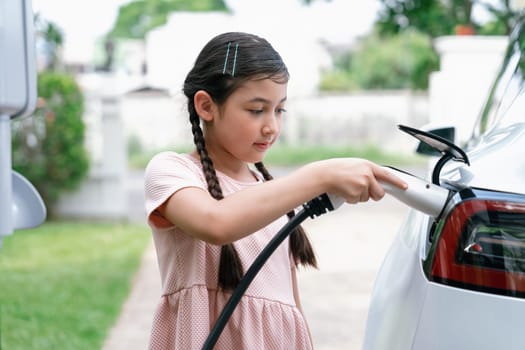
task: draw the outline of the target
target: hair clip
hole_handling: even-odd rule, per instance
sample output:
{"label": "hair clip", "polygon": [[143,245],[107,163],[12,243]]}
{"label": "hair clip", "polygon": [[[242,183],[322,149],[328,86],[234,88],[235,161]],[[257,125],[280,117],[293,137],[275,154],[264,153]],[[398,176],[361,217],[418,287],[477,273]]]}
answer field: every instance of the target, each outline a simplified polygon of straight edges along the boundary
{"label": "hair clip", "polygon": [[225,55],[225,60],[223,70],[223,74],[225,74],[227,65],[228,59],[231,43],[232,42],[228,42],[226,56]]}
{"label": "hair clip", "polygon": [[[231,42],[228,42],[227,50],[226,54],[225,59],[223,70],[223,74],[226,74],[226,70],[228,63],[229,54],[231,45]],[[235,49],[233,63],[231,75],[233,77],[235,73],[236,62],[238,49],[239,44],[238,43],[235,45]]]}
{"label": "hair clip", "polygon": [[233,77],[235,73],[236,62],[238,49],[239,44],[237,43],[235,47],[234,59],[233,64],[232,71],[232,75],[231,73],[232,77]]}

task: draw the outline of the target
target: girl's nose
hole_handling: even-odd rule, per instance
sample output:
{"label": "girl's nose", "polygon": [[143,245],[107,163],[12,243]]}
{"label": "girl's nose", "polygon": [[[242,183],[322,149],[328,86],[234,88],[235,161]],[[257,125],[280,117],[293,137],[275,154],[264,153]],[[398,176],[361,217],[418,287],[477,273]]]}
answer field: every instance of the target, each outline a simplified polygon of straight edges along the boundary
{"label": "girl's nose", "polygon": [[263,127],[262,131],[264,135],[272,135],[278,132],[279,125],[278,124],[277,117],[273,115],[271,115],[266,121],[264,126]]}

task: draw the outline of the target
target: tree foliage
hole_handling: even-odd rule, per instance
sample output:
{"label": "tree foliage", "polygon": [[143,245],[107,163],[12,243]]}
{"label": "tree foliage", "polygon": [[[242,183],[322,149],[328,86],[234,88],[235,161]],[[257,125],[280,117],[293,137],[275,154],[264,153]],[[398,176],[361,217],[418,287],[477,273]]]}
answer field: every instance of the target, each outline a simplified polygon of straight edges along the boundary
{"label": "tree foliage", "polygon": [[414,28],[433,37],[452,34],[456,24],[473,25],[472,18],[472,11],[473,1],[469,0],[450,0],[446,1],[440,0],[381,0],[382,6],[377,24],[380,34],[392,34],[399,33],[402,29]]}
{"label": "tree foliage", "polygon": [[500,0],[498,7],[490,3],[483,3],[483,5],[488,12],[491,13],[494,18],[495,19],[487,24],[480,30],[481,34],[510,34],[516,23],[516,22],[520,15],[518,10],[514,9],[511,4],[514,1],[510,0]]}
{"label": "tree foliage", "polygon": [[[518,13],[511,6],[511,0],[499,0],[495,5],[493,1],[469,0],[380,0],[382,5],[376,25],[381,34],[395,34],[407,28],[414,28],[433,37],[454,34],[458,26],[467,26],[478,32],[486,34],[509,34]],[[483,8],[493,16],[494,20],[488,23],[479,23],[473,16],[474,5]]]}
{"label": "tree foliage", "polygon": [[41,38],[43,42],[43,47],[46,58],[46,67],[43,69],[57,70],[60,62],[59,58],[58,53],[59,48],[63,45],[63,33],[61,29],[54,23],[46,20],[41,17],[40,14],[36,14],[34,18],[36,32],[37,36]]}
{"label": "tree foliage", "polygon": [[357,51],[346,55],[336,61],[337,69],[333,72],[325,75],[322,81],[321,90],[388,89],[401,89],[424,90],[428,88],[428,79],[430,72],[438,69],[438,55],[433,51],[429,37],[414,30],[407,30],[398,35],[387,37],[381,37],[376,34],[372,34],[363,39]]}
{"label": "tree foliage", "polygon": [[82,120],[83,110],[83,96],[73,77],[64,73],[47,71],[39,74],[38,79],[38,86],[39,106],[32,117],[17,120],[13,122],[13,168],[22,174],[33,183],[40,193],[50,212],[60,193],[64,191],[75,189],[86,175],[88,170],[88,157],[84,147],[84,125]]}
{"label": "tree foliage", "polygon": [[166,23],[169,14],[175,11],[227,11],[227,8],[222,0],[134,0],[127,4],[120,7],[116,22],[108,36],[114,38],[143,38],[148,31]]}
{"label": "tree foliage", "polygon": [[63,37],[62,30],[52,22],[42,19],[37,13],[35,20],[36,37],[44,41],[48,63],[38,75],[37,80],[38,104],[32,116],[13,121],[11,126],[13,131],[12,144],[12,158],[13,168],[24,176],[35,185],[42,197],[51,216],[53,207],[62,192],[75,189],[86,176],[89,168],[89,162],[87,153],[84,147],[84,131],[85,127],[82,119],[84,108],[84,97],[74,77],[66,72],[60,71],[62,67],[58,52],[63,43]]}
{"label": "tree foliage", "polygon": [[[361,44],[357,49],[347,55],[343,64],[339,61],[335,70],[324,75],[321,88],[325,90],[376,89],[395,89],[400,88],[427,89],[429,73],[438,68],[439,58],[432,46],[432,39],[439,36],[455,34],[462,27],[467,30],[486,35],[500,35],[509,34],[519,13],[511,7],[512,0],[501,0],[497,3],[480,0],[380,0],[381,6],[374,30],[371,34],[361,39]],[[488,13],[492,14],[493,20],[487,23],[477,23],[473,17],[473,6],[483,7]]]}
{"label": "tree foliage", "polygon": [[[229,12],[228,8],[223,0],[134,0],[129,3],[120,7],[118,16],[114,26],[108,35],[111,38],[122,38],[139,39],[143,38],[147,32],[166,23],[170,13],[177,11],[220,11]],[[332,0],[299,0],[307,6],[316,1],[324,1],[329,2]]]}

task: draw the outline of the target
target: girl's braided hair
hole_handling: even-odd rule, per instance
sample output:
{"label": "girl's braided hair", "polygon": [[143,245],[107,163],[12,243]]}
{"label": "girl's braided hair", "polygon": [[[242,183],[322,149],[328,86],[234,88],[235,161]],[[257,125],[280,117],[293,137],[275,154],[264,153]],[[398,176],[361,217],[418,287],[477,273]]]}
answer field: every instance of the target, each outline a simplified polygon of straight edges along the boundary
{"label": "girl's braided hair", "polygon": [[[289,73],[282,59],[268,41],[255,35],[241,32],[230,32],[216,36],[206,44],[198,56],[193,68],[188,74],[184,82],[183,92],[188,99],[188,110],[194,141],[202,166],[209,192],[215,199],[221,200],[223,195],[213,163],[207,151],[204,136],[200,124],[200,119],[195,109],[194,102],[194,94],[200,90],[206,91],[218,105],[223,104],[232,93],[246,81],[253,80],[271,79],[279,83],[286,83],[289,78]],[[219,286],[224,289],[234,289],[240,281],[243,275],[242,265],[237,252],[232,244],[225,244],[221,248],[218,282]],[[312,247],[303,229],[299,227],[289,236],[290,247],[295,263],[317,267],[316,258]],[[266,181],[272,180],[272,177],[262,162],[255,164],[256,168],[263,176]],[[290,218],[296,214],[292,211],[287,214]]]}

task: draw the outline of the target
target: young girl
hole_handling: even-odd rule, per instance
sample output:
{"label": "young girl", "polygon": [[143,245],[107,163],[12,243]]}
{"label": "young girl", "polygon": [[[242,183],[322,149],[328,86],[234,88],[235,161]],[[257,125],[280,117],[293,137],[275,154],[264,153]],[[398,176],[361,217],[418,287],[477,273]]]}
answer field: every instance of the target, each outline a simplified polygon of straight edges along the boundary
{"label": "young girl", "polygon": [[[150,349],[200,349],[233,290],[258,254],[286,222],[298,206],[323,193],[332,193],[352,203],[381,199],[385,194],[379,180],[404,188],[404,183],[377,165],[365,160],[348,158],[323,160],[306,165],[275,181],[262,163],[265,154],[279,136],[287,98],[288,71],[280,56],[266,40],[252,34],[232,32],[218,35],[205,45],[185,80],[183,90],[188,99],[188,110],[196,149],[189,154],[166,152],[156,155],[147,166],[145,183],[147,216],[153,235],[157,253],[163,293],[154,318]],[[301,229],[297,229],[271,256],[245,293],[217,342],[217,349],[312,349],[308,326],[301,311],[297,288],[296,271],[298,264],[316,266],[316,259],[309,241]]]}

